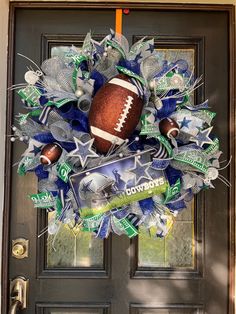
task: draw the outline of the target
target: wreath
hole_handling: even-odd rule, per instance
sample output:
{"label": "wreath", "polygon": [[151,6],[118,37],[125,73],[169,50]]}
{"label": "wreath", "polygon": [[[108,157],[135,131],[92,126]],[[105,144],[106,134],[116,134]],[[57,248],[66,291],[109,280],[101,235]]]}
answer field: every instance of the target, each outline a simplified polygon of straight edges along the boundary
{"label": "wreath", "polygon": [[154,40],[144,38],[137,42],[129,49],[128,40],[123,36],[112,31],[100,42],[93,40],[89,32],[86,36],[82,47],[63,47],[58,54],[44,61],[40,67],[23,55],[31,64],[24,76],[25,83],[13,86],[22,100],[25,111],[16,115],[17,126],[12,127],[14,134],[10,139],[13,143],[17,138],[27,146],[18,165],[18,174],[23,176],[28,172],[34,172],[38,179],[38,193],[28,195],[35,207],[52,212],[48,227],[48,234],[55,234],[63,223],[72,227],[79,225],[82,232],[91,232],[98,238],[105,238],[112,232],[119,235],[125,234],[130,238],[137,235],[139,226],[143,226],[152,237],[165,237],[170,230],[178,213],[183,210],[196,194],[203,190],[214,187],[212,181],[218,178],[229,186],[229,182],[219,173],[220,167],[219,158],[221,154],[219,147],[219,140],[212,132],[212,121],[216,114],[208,109],[208,101],[194,105],[194,91],[202,84],[201,79],[195,77],[186,60],[180,59],[173,62],[166,60],[160,61],[159,52],[154,49]]}

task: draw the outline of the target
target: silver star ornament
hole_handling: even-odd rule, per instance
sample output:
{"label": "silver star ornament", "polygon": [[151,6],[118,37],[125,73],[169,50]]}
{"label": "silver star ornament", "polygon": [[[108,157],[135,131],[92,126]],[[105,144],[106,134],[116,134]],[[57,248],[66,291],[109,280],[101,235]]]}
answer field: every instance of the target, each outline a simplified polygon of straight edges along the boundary
{"label": "silver star ornament", "polygon": [[68,157],[78,157],[81,163],[82,167],[84,167],[88,159],[89,158],[93,158],[100,157],[93,151],[92,147],[94,140],[95,139],[92,139],[84,143],[78,139],[74,137],[74,140],[76,147],[74,150],[67,154]]}
{"label": "silver star ornament", "polygon": [[214,142],[210,139],[209,135],[213,127],[210,127],[206,129],[201,131],[196,135],[198,136],[192,137],[190,139],[191,141],[196,143],[197,145],[201,147],[205,144],[211,144]]}

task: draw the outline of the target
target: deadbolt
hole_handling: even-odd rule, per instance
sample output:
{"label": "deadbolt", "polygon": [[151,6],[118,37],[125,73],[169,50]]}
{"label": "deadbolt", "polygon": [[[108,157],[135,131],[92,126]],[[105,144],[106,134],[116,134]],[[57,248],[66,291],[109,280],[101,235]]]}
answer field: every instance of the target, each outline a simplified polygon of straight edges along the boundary
{"label": "deadbolt", "polygon": [[20,239],[12,240],[12,256],[18,259],[22,259],[28,257],[28,246],[29,240],[24,239],[22,238],[18,238]]}

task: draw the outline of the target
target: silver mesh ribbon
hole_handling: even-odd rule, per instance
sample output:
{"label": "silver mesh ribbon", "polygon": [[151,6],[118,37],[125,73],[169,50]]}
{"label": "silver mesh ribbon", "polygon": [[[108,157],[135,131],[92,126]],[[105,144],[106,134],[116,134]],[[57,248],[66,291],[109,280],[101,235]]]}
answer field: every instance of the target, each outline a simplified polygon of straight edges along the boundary
{"label": "silver mesh ribbon", "polygon": [[56,56],[56,57],[51,58],[44,61],[43,62],[41,66],[42,71],[48,76],[51,76],[52,78],[56,78],[57,74],[64,68],[65,68],[65,64],[63,60],[60,58]]}
{"label": "silver mesh ribbon", "polygon": [[38,188],[39,192],[58,191],[57,190],[57,186],[53,180],[45,179],[43,179],[38,182]]}
{"label": "silver mesh ribbon", "polygon": [[160,65],[156,56],[151,56],[147,58],[142,61],[140,68],[142,76],[144,77],[146,81],[148,81],[155,77],[157,73],[161,71],[162,68],[161,63]]}
{"label": "silver mesh ribbon", "polygon": [[58,121],[52,124],[51,124],[49,128],[51,132],[53,137],[58,141],[65,142],[71,141],[73,140],[72,129],[69,123],[65,121]]}
{"label": "silver mesh ribbon", "polygon": [[73,72],[74,70],[71,68],[65,68],[58,72],[56,79],[58,83],[62,90],[63,90],[70,93],[74,93],[72,78]]}

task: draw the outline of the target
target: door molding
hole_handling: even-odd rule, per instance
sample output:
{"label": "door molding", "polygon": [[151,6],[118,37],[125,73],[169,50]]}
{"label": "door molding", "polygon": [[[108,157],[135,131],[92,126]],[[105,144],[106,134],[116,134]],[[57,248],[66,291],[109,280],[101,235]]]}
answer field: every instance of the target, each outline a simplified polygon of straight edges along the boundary
{"label": "door molding", "polygon": [[[14,69],[13,64],[14,47],[15,25],[15,15],[16,11],[22,8],[55,9],[106,9],[127,8],[141,10],[148,10],[152,9],[170,11],[219,11],[228,13],[229,47],[229,63],[228,67],[229,79],[229,112],[230,116],[229,127],[231,140],[229,147],[229,153],[232,157],[232,161],[229,170],[232,186],[229,192],[229,232],[228,236],[229,244],[228,258],[229,262],[228,268],[229,272],[228,309],[229,314],[235,313],[235,305],[234,301],[235,293],[235,182],[235,114],[235,28],[234,24],[235,20],[235,7],[231,5],[201,4],[164,4],[147,2],[143,3],[125,2],[121,4],[120,2],[87,2],[14,2],[10,3],[9,20],[8,64],[8,75],[7,82],[8,86],[12,86]],[[12,170],[11,163],[12,147],[10,141],[6,141],[5,170],[5,178],[4,182],[5,190],[3,221],[2,260],[2,313],[7,313],[8,302],[9,298],[9,287],[8,266],[10,247],[10,219],[11,197],[11,176]],[[12,92],[8,91],[7,100],[6,127],[6,134],[11,134],[12,116],[13,118]]]}

